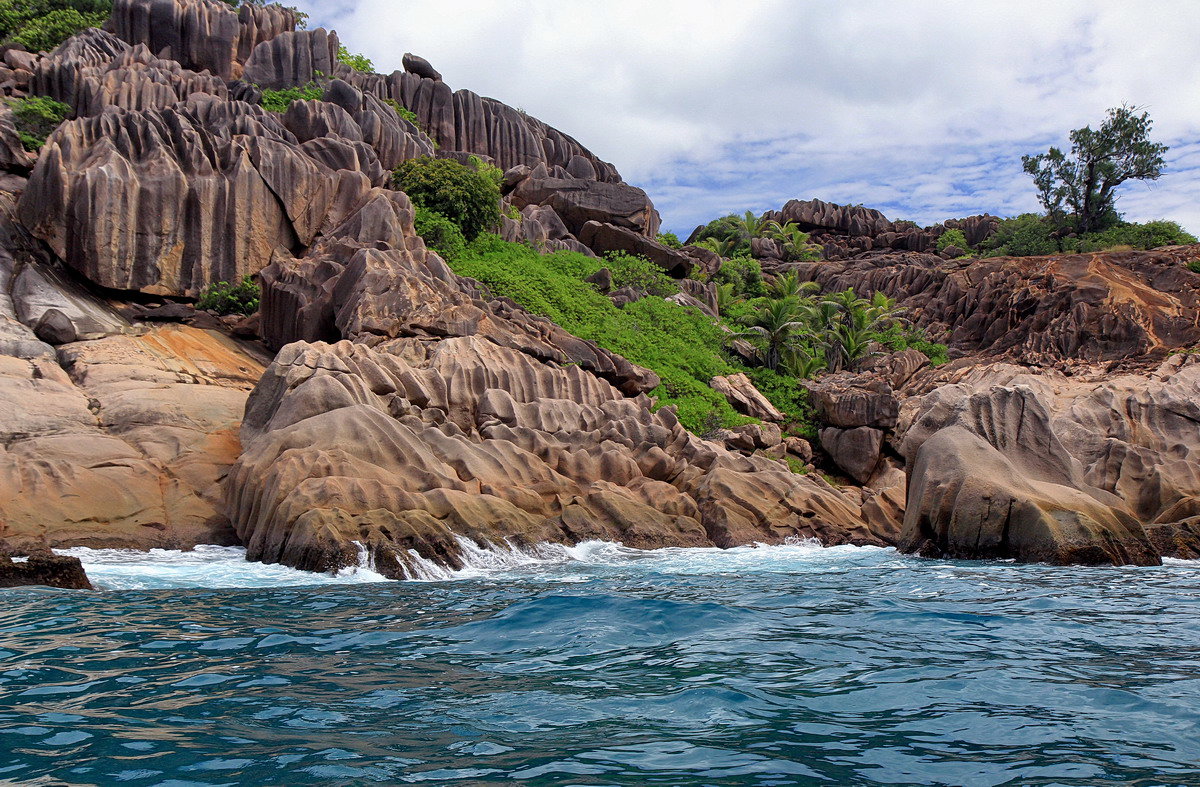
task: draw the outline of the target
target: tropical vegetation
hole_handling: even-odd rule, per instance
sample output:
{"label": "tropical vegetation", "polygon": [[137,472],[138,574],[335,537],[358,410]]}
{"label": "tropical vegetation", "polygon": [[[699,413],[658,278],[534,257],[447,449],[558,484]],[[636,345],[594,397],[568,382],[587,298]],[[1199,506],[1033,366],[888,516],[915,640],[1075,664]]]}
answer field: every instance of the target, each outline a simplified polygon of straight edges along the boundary
{"label": "tropical vegetation", "polygon": [[50,133],[68,117],[71,111],[69,105],[44,97],[31,97],[19,99],[11,99],[7,102],[13,114],[15,126],[23,148],[34,153],[41,149]]}

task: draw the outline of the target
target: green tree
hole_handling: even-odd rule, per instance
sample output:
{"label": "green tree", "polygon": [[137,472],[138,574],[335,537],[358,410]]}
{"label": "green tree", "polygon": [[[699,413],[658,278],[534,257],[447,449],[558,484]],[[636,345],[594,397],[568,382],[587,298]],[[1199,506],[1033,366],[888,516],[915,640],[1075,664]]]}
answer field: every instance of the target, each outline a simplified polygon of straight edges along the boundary
{"label": "green tree", "polygon": [[936,246],[938,252],[943,252],[948,248],[953,246],[963,251],[969,251],[971,248],[964,233],[959,229],[949,229],[939,237]]}
{"label": "green tree", "polygon": [[1062,226],[1072,222],[1077,231],[1085,233],[1101,230],[1115,216],[1116,188],[1128,180],[1156,180],[1162,175],[1167,147],[1150,141],[1149,136],[1153,123],[1145,111],[1138,115],[1136,108],[1126,105],[1108,110],[1107,118],[1097,131],[1089,126],[1070,132],[1072,147],[1069,155],[1052,146],[1047,153],[1022,157],[1024,171],[1033,177],[1041,201],[1051,218]]}
{"label": "green tree", "polygon": [[338,53],[337,57],[340,62],[359,72],[370,73],[374,72],[374,65],[372,61],[363,55],[350,52],[345,45],[339,45]]}
{"label": "green tree", "polygon": [[111,0],[0,0],[0,43],[10,43],[19,44],[31,51],[50,51],[72,35],[88,27],[99,27],[107,21],[112,9]]}
{"label": "green tree", "polygon": [[798,335],[805,327],[798,301],[792,297],[768,301],[760,305],[755,312],[752,323],[744,332],[733,334],[731,338],[756,340],[761,344],[762,362],[767,369],[775,370],[779,367],[785,351],[796,339]]}
{"label": "green tree", "polygon": [[457,224],[468,242],[500,223],[500,189],[489,173],[450,159],[439,159],[421,157],[403,162],[394,172],[393,183],[397,189],[405,192],[417,206],[439,213]]}

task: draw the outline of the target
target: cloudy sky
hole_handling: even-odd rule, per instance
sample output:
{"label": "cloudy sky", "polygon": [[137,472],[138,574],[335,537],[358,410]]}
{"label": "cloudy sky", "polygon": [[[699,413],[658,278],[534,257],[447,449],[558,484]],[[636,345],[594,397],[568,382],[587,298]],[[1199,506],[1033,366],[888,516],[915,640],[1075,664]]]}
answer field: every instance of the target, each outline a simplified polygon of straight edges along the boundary
{"label": "cloudy sky", "polygon": [[649,191],[668,228],[685,235],[697,224],[727,212],[776,208],[792,197],[864,204],[924,224],[981,212],[1008,216],[1038,208],[1030,180],[1021,170],[1020,155],[1066,145],[1069,129],[1102,122],[1106,108],[1129,102],[1147,109],[1155,121],[1154,138],[1170,145],[1167,173],[1157,183],[1127,183],[1118,206],[1130,220],[1173,219],[1200,234],[1200,3],[1195,0],[1003,0],[854,0],[298,0],[315,25],[336,29],[350,49],[368,55],[383,73],[399,68],[405,50],[427,57],[451,85],[503,100],[559,128],[617,166],[626,180]]}

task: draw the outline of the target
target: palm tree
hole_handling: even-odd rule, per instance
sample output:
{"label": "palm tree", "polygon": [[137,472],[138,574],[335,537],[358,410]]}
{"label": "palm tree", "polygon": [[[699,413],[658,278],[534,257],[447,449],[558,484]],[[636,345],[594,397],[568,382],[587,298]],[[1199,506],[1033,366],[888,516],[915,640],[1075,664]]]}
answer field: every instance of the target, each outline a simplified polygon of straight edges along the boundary
{"label": "palm tree", "polygon": [[810,293],[819,291],[820,287],[814,282],[800,282],[797,274],[793,271],[777,276],[768,289],[770,297],[777,299],[783,299],[788,298],[799,299]]}
{"label": "palm tree", "polygon": [[885,329],[898,320],[902,310],[896,307],[895,301],[882,292],[877,292],[870,301],[858,296],[852,288],[845,291],[826,295],[816,305],[817,322],[822,326],[827,366],[833,373],[851,367],[869,354],[879,331]]}
{"label": "palm tree", "polygon": [[739,230],[747,240],[763,236],[768,226],[774,222],[765,222],[762,217],[758,217],[751,211],[746,211],[743,216],[737,218],[737,225]]}
{"label": "palm tree", "polygon": [[793,344],[784,348],[781,359],[781,368],[789,375],[801,380],[814,378],[819,371],[826,367],[826,360],[823,353],[798,344]]}
{"label": "palm tree", "polygon": [[710,237],[693,244],[699,247],[705,248],[716,253],[721,257],[727,259],[732,258],[737,255],[745,243],[740,237],[732,236],[724,239],[719,239],[714,237]]}
{"label": "palm tree", "polygon": [[805,323],[801,318],[800,305],[797,300],[786,298],[779,300],[769,301],[759,307],[754,316],[753,324],[747,327],[746,331],[732,336],[733,339],[756,339],[764,345],[765,349],[761,350],[763,358],[763,365],[772,370],[779,367],[784,350],[792,343],[798,332],[805,328]]}
{"label": "palm tree", "polygon": [[802,231],[796,223],[790,221],[782,223],[773,220],[765,223],[763,235],[781,243],[789,259],[796,260],[819,260],[822,252],[821,247],[810,242],[810,235]]}

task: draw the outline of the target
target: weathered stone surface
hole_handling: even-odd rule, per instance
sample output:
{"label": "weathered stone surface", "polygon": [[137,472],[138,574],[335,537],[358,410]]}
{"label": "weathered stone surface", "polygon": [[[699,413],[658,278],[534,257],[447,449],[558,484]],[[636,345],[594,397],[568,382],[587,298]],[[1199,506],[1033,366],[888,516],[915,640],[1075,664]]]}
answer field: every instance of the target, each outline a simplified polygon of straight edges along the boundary
{"label": "weathered stone surface", "polygon": [[32,167],[34,159],[24,148],[17,133],[12,112],[6,105],[0,105],[0,171],[25,171]]}
{"label": "weathered stone surface", "polygon": [[904,543],[906,548],[963,557],[1000,557],[1057,562],[1153,564],[1160,554],[1141,525],[1180,526],[1200,511],[1200,472],[1192,459],[1200,449],[1200,435],[1195,427],[1200,389],[1200,364],[1190,357],[1177,356],[1149,377],[1129,375],[1102,382],[1084,382],[1050,374],[1033,375],[1012,366],[978,367],[956,384],[942,386],[904,406],[901,449],[908,461],[910,484]]}
{"label": "weathered stone surface", "polygon": [[322,28],[284,32],[256,46],[245,63],[242,79],[265,89],[279,89],[306,84],[314,80],[321,74],[328,76],[335,73],[339,43],[336,33],[328,32]]}
{"label": "weathered stone surface", "polygon": [[24,560],[15,561],[0,549],[0,588],[10,588],[24,586],[40,586],[64,589],[92,590],[92,586],[78,558],[55,555],[47,551],[38,551],[30,555]]}
{"label": "weathered stone surface", "polygon": [[681,278],[688,276],[694,267],[694,261],[690,256],[665,246],[653,239],[630,229],[596,221],[588,221],[577,233],[579,240],[599,255],[611,252],[624,252],[638,256],[642,256],[661,267],[674,277]]}
{"label": "weathered stone surface", "polygon": [[[564,177],[539,176],[536,171],[517,186],[508,197],[520,208],[530,205],[545,205],[553,208],[573,234],[580,235],[589,222],[600,222],[631,230],[648,238],[653,238],[659,230],[660,220],[649,199],[641,189],[623,184]],[[686,266],[686,262],[680,261],[676,264]]]}
{"label": "weathered stone surface", "polygon": [[1190,246],[1146,252],[1122,252],[1059,256],[949,261],[930,255],[887,255],[852,261],[791,264],[803,279],[816,281],[828,292],[852,287],[865,298],[881,291],[898,300],[915,322],[935,334],[947,332],[950,348],[962,353],[981,353],[1052,365],[1064,359],[1103,361],[1142,358],[1160,360],[1170,351],[1200,344],[1200,275],[1187,270],[1186,262],[1200,257],[1200,247]]}
{"label": "weathered stone surface", "polygon": [[309,242],[322,224],[336,183],[329,170],[295,149],[293,137],[273,116],[252,105],[197,96],[170,109],[134,112],[114,110],[63,124],[48,141],[21,199],[18,214],[22,222],[76,270],[104,287],[166,295],[198,295],[204,287],[218,281],[235,281],[264,267],[276,249]]}
{"label": "weathered stone surface", "polygon": [[[245,6],[237,10],[221,0],[114,0],[111,24],[116,36],[131,44],[143,44],[157,56],[179,62],[183,67],[197,71],[206,70],[224,80],[241,77],[241,65],[260,44],[294,30],[296,19],[294,12],[279,5]],[[329,66],[323,73],[333,73]]]}
{"label": "weathered stone surface", "polygon": [[418,77],[437,81],[441,81],[442,77],[440,73],[434,69],[430,63],[425,59],[410,53],[405,53],[401,61],[405,71]]}
{"label": "weathered stone surface", "polygon": [[866,426],[889,429],[896,425],[899,412],[899,402],[890,384],[875,377],[842,373],[822,377],[814,381],[806,381],[802,383],[809,393],[810,403],[814,406],[818,420],[829,425],[849,429]]}
{"label": "weathered stone surface", "polygon": [[41,547],[86,546],[101,548],[185,548],[204,543],[233,543],[234,536],[220,508],[219,482],[239,453],[237,434],[248,391],[261,374],[262,362],[228,339],[207,331],[171,326],[153,330],[142,336],[123,336],[65,345],[59,354],[28,359],[0,356],[0,489],[0,536],[18,551]]}
{"label": "weathered stone surface", "polygon": [[439,340],[397,340],[370,349],[350,343],[289,345],[269,369],[249,403],[243,434],[246,450],[227,482],[229,511],[253,558],[316,569],[334,568],[358,561],[355,540],[368,546],[380,571],[402,577],[415,549],[424,558],[455,566],[459,549],[455,534],[483,543],[610,539],[636,546],[735,544],[813,535],[834,543],[852,540],[874,543],[847,499],[766,459],[736,456],[686,433],[667,410],[652,414],[646,399],[630,399],[579,367],[554,367],[476,337]]}
{"label": "weathered stone surface", "polygon": [[751,380],[744,374],[714,377],[709,384],[713,389],[724,396],[731,406],[741,413],[750,417],[768,421],[783,422],[784,416],[754,386]]}
{"label": "weathered stone surface", "polygon": [[830,427],[821,430],[820,437],[822,447],[838,467],[860,483],[866,483],[872,476],[880,461],[884,435],[881,430],[865,426],[850,429],[842,429]]}

